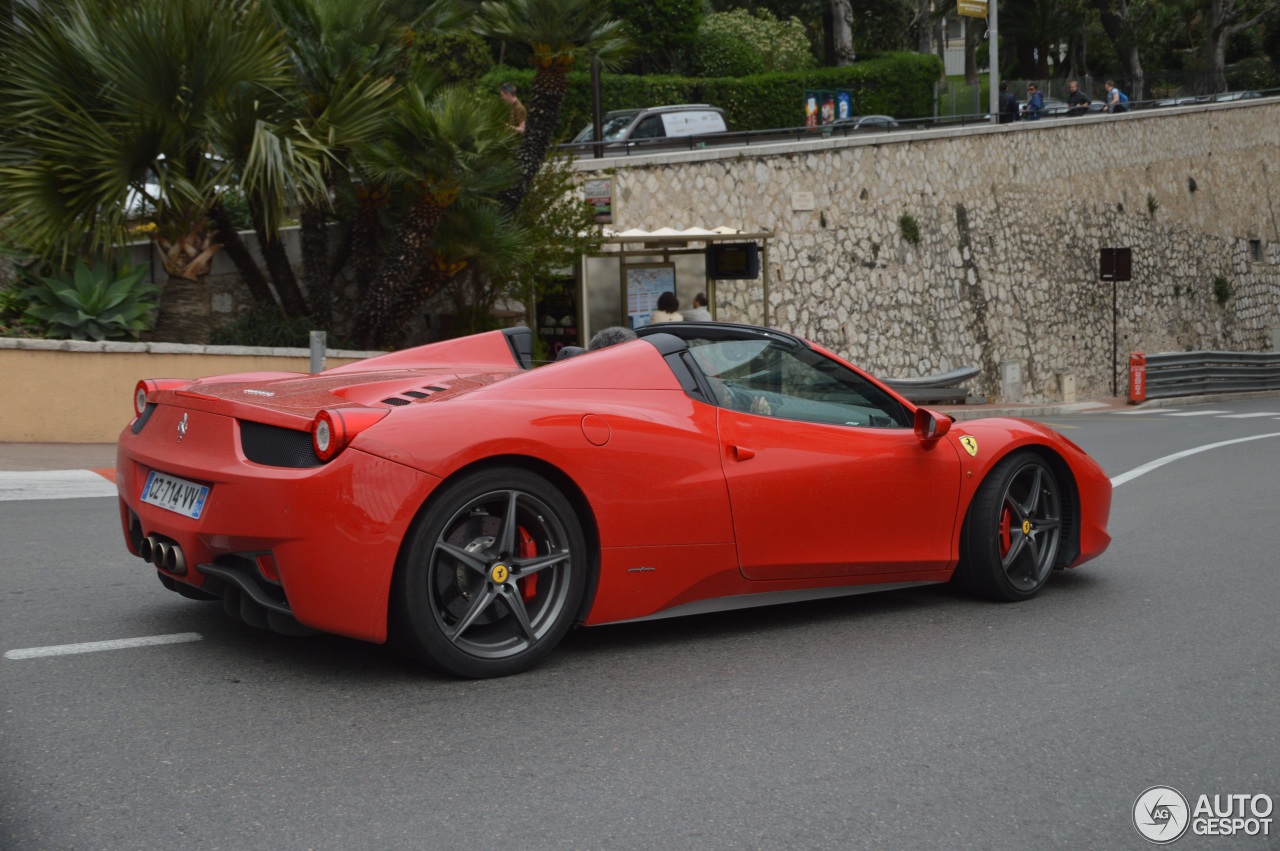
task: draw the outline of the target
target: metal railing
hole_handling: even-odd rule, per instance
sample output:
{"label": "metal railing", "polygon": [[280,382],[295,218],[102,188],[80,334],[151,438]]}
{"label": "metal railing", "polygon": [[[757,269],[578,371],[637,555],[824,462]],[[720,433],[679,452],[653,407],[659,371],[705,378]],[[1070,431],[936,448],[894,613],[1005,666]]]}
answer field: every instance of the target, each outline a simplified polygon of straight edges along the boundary
{"label": "metal railing", "polygon": [[964,367],[931,376],[912,378],[882,378],[881,381],[912,402],[925,403],[964,403],[969,395],[967,388],[959,385],[977,376],[980,372],[979,367]]}
{"label": "metal railing", "polygon": [[[891,118],[892,124],[875,124],[859,126],[856,120],[828,125],[788,127],[764,130],[738,131],[661,138],[606,142],[572,142],[559,144],[556,152],[585,160],[592,157],[594,147],[600,146],[604,157],[618,157],[720,147],[741,147],[838,137],[863,137],[908,131],[990,124],[990,115],[984,111],[971,114],[951,115],[917,118]],[[1177,106],[1209,105],[1215,103],[1280,96],[1280,89],[1223,93],[1219,95],[1130,101],[1128,111],[1139,111]],[[1066,103],[1052,99],[1046,102],[1042,119],[1072,118]],[[1088,114],[1101,114],[1102,101],[1094,98]]]}
{"label": "metal railing", "polygon": [[1253,353],[1202,351],[1146,354],[1146,395],[1148,399],[1219,393],[1280,390],[1280,353]]}

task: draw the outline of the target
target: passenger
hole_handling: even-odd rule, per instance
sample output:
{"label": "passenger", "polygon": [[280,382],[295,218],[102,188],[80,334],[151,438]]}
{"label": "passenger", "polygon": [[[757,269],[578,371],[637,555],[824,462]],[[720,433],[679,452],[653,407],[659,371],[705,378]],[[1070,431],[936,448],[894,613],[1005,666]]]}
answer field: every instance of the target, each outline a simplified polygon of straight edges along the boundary
{"label": "passenger", "polygon": [[611,326],[601,330],[592,337],[587,346],[587,351],[593,351],[621,343],[636,339],[637,335],[630,329],[619,326]]}

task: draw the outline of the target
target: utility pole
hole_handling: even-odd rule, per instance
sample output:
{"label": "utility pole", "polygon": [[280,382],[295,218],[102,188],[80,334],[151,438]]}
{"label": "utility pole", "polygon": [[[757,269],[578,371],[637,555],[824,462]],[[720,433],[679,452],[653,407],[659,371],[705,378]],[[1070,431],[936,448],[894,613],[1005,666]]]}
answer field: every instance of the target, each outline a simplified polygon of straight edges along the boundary
{"label": "utility pole", "polygon": [[997,125],[1000,119],[999,110],[999,84],[1000,80],[999,67],[998,0],[989,0],[988,7],[989,75],[989,108],[990,122]]}

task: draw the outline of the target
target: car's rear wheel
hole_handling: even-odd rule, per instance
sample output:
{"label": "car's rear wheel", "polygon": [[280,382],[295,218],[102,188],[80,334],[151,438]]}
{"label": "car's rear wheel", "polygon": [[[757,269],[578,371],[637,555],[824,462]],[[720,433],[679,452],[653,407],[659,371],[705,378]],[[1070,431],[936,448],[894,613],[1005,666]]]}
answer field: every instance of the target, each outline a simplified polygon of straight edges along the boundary
{"label": "car's rear wheel", "polygon": [[520,468],[495,468],[470,474],[444,486],[415,525],[397,574],[396,629],[402,644],[425,662],[459,676],[474,678],[502,676],[526,670],[544,658],[571,628],[584,592],[587,560],[581,525],[570,503],[549,481]]}
{"label": "car's rear wheel", "polygon": [[978,488],[962,529],[961,561],[955,578],[974,592],[997,600],[1016,601],[1031,598],[1043,587],[1056,563],[1063,529],[1060,488],[1055,474],[1047,462],[1035,452],[1022,451],[1005,458],[994,467]]}

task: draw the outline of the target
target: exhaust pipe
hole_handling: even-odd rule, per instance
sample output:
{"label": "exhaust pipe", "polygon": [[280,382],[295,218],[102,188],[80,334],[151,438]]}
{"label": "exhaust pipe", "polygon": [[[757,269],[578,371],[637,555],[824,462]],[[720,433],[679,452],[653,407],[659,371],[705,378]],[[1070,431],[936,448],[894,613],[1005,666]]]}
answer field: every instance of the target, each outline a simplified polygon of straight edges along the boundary
{"label": "exhaust pipe", "polygon": [[165,569],[174,574],[182,575],[187,572],[187,566],[185,557],[180,545],[174,544],[167,547],[164,562]]}
{"label": "exhaust pipe", "polygon": [[171,545],[163,541],[158,541],[153,545],[152,552],[152,564],[157,567],[164,568],[169,557]]}
{"label": "exhaust pipe", "polygon": [[146,536],[138,543],[138,556],[148,563],[152,563],[154,549],[157,542],[155,536]]}

